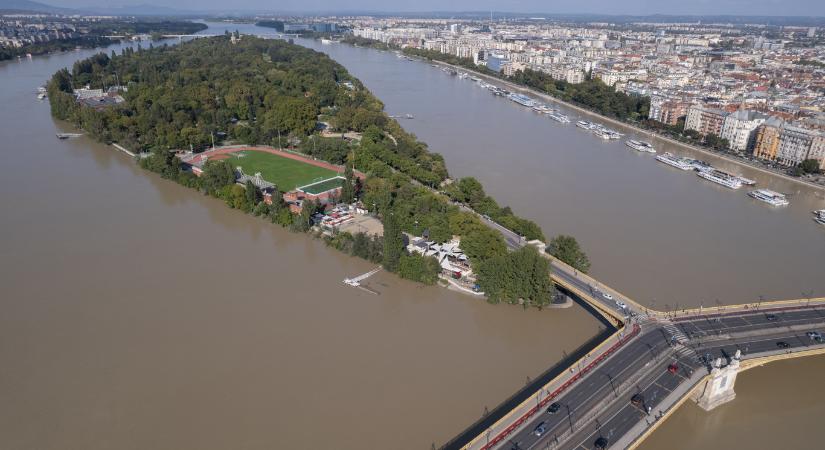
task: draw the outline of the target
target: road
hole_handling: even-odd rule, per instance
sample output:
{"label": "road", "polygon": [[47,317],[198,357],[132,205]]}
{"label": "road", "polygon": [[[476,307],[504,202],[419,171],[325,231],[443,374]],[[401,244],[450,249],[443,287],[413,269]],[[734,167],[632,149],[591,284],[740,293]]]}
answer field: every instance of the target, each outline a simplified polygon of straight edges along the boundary
{"label": "road", "polygon": [[[560,405],[559,411],[554,414],[543,412],[534,417],[499,448],[510,449],[593,449],[597,438],[604,437],[610,444],[623,436],[641,421],[653,422],[664,399],[676,389],[686,389],[699,380],[696,376],[707,372],[708,362],[716,358],[729,358],[739,349],[746,359],[770,351],[778,351],[777,342],[782,341],[789,345],[788,351],[808,348],[814,343],[804,333],[808,330],[822,329],[825,325],[825,311],[818,309],[795,311],[758,312],[732,317],[697,318],[680,322],[675,326],[683,333],[693,336],[685,345],[678,344],[665,326],[651,321],[643,325],[643,333],[554,401]],[[643,401],[638,405],[631,404],[630,399],[636,393],[641,394]],[[679,369],[674,374],[667,370],[672,363]],[[539,437],[535,431],[543,424],[545,431]]]}

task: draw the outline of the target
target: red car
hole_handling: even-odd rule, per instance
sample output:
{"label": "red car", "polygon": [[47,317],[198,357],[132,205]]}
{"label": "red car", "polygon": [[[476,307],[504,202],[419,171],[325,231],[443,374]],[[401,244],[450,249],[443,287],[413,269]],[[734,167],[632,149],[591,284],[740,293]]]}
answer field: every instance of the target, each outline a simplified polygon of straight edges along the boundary
{"label": "red car", "polygon": [[679,368],[677,364],[674,363],[669,365],[667,370],[672,374],[676,374],[677,373]]}

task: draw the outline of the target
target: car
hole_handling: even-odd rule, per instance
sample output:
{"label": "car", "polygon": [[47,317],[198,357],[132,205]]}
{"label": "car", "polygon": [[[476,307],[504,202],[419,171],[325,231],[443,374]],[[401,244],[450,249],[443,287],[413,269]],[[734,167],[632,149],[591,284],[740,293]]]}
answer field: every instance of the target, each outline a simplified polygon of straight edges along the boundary
{"label": "car", "polygon": [[602,450],[607,448],[608,443],[608,439],[604,437],[598,437],[594,443],[594,448],[597,449]]}
{"label": "car", "polygon": [[605,299],[609,300],[613,300],[613,296],[611,294],[607,293],[602,293],[602,295]]}
{"label": "car", "polygon": [[811,331],[806,333],[806,335],[810,338],[808,339],[814,340],[818,342],[822,342],[822,335],[820,332],[816,331]]}
{"label": "car", "polygon": [[630,401],[632,405],[636,406],[640,406],[643,402],[643,398],[642,394],[638,393],[632,396]]}
{"label": "car", "polygon": [[667,369],[669,373],[674,374],[675,374],[678,372],[679,366],[675,363],[673,363],[669,365]]}
{"label": "car", "polygon": [[769,321],[775,321],[777,320],[777,316],[774,314],[767,314],[766,316],[766,320]]}
{"label": "car", "polygon": [[790,348],[790,344],[787,343],[787,342],[781,341],[776,342],[776,344],[777,348],[785,349]]}
{"label": "car", "polygon": [[534,429],[533,434],[537,436],[537,437],[541,437],[547,430],[546,422],[542,422]]}
{"label": "car", "polygon": [[560,410],[561,406],[558,402],[554,402],[547,408],[546,412],[550,414],[554,414],[558,412]]}
{"label": "car", "polygon": [[617,300],[615,303],[618,308],[623,310],[626,309],[627,305],[624,302],[620,301]]}

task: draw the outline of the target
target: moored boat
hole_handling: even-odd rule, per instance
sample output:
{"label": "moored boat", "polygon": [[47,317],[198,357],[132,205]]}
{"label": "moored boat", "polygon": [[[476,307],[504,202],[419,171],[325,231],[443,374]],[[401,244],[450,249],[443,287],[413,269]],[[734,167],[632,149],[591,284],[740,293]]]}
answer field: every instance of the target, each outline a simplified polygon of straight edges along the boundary
{"label": "moored boat", "polygon": [[682,157],[678,157],[668,152],[656,156],[656,160],[663,163],[679,169],[685,171],[693,169],[692,160]]}
{"label": "moored boat", "polygon": [[640,141],[632,140],[625,141],[627,146],[641,152],[656,153],[656,151],[650,143]]}
{"label": "moored boat", "polygon": [[758,189],[749,192],[748,195],[753,198],[769,204],[773,206],[785,206],[789,204],[789,203],[785,195],[771,190],[765,189]]}
{"label": "moored boat", "polygon": [[741,180],[736,176],[717,169],[700,171],[696,174],[700,177],[710,181],[732,189],[737,189],[741,188],[742,184]]}

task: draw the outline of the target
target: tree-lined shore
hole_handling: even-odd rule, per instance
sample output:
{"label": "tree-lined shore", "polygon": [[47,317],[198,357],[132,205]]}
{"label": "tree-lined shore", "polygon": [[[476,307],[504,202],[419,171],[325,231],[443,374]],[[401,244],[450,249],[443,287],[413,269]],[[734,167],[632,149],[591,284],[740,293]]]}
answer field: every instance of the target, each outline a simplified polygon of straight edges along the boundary
{"label": "tree-lined shore", "polygon": [[[340,232],[325,238],[329,245],[352,255],[382,263],[387,270],[423,283],[435,284],[440,267],[434,259],[406,253],[402,232],[417,236],[427,233],[430,240],[441,243],[460,235],[462,248],[478,275],[478,282],[491,301],[543,306],[550,302],[555,290],[549,281],[547,262],[531,247],[509,253],[501,235],[483,224],[476,215],[458,207],[465,204],[528,239],[546,240],[539,226],[494,201],[475,178],[450,179],[442,156],[433,152],[384,113],[383,104],[343,67],[324,54],[284,41],[225,35],[176,45],[123,50],[120,54],[97,54],[55,74],[47,87],[54,117],[75,123],[95,139],[117,143],[149,157],[141,159],[141,167],[225,201],[227,205],[301,232],[310,230],[311,216],[319,206],[307,201],[300,215],[293,215],[277,194],[271,204],[263,203],[261,194],[253,184],[236,185],[232,167],[224,161],[208,161],[202,177],[195,177],[172,152],[178,149],[201,151],[215,143],[286,146],[311,156],[348,167],[342,201],[359,201],[384,223],[384,238]],[[108,108],[89,108],[76,102],[71,90],[87,85],[92,87],[119,86],[125,102]],[[358,139],[330,138],[328,131],[358,135]],[[350,175],[352,166],[368,175],[363,183]],[[318,125],[324,123],[327,133],[322,137]]]}

